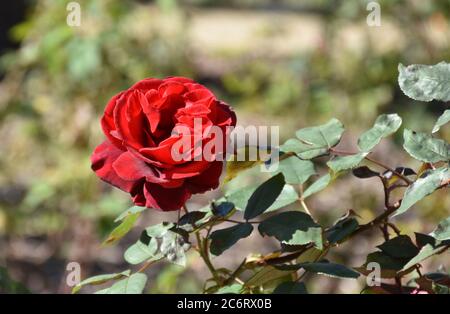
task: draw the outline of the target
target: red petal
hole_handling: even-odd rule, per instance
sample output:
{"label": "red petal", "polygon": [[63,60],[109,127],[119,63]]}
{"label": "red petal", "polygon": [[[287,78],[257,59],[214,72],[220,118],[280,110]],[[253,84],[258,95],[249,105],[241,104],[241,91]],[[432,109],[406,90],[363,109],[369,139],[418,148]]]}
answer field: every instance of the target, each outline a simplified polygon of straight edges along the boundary
{"label": "red petal", "polygon": [[219,185],[219,181],[221,174],[223,170],[223,161],[216,161],[211,163],[210,167],[199,175],[188,179],[186,182],[186,185],[192,194],[201,193],[217,188]]}
{"label": "red petal", "polygon": [[132,181],[137,181],[145,177],[147,181],[160,183],[167,182],[167,180],[164,180],[159,177],[159,173],[151,166],[146,163],[142,160],[136,157],[130,152],[124,152],[116,159],[112,165],[113,168],[119,177],[125,180]]}
{"label": "red petal", "polygon": [[117,103],[117,100],[122,96],[123,92],[121,92],[111,98],[107,105],[105,109],[104,114],[101,119],[101,126],[106,137],[115,145],[119,148],[124,149],[120,136],[116,131],[116,127],[114,121],[114,117],[113,113]]}
{"label": "red petal", "polygon": [[144,79],[138,82],[131,87],[131,89],[136,89],[145,91],[153,89],[158,89],[159,85],[163,83],[163,81],[159,79],[151,78],[146,78],[148,79]]}
{"label": "red petal", "polygon": [[170,189],[162,187],[159,184],[145,183],[144,189],[144,193],[146,200],[146,207],[159,209],[165,211],[171,211],[180,209],[191,196],[188,190],[183,186],[176,188],[172,188]]}
{"label": "red petal", "polygon": [[112,165],[124,152],[107,140],[106,140],[95,149],[91,157],[91,167],[98,177],[114,186],[118,187],[124,191],[129,192],[131,191],[133,187],[135,182],[131,181],[125,180],[118,176],[114,169]]}

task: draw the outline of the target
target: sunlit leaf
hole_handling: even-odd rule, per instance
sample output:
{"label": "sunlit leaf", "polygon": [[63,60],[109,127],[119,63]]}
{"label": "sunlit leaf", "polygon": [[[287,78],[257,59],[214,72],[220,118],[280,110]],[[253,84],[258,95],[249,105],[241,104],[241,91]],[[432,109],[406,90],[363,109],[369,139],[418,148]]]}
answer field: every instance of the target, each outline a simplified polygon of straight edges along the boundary
{"label": "sunlit leaf", "polygon": [[318,126],[301,129],[296,132],[297,139],[290,139],[280,147],[283,152],[293,152],[303,159],[311,159],[328,153],[329,149],[337,145],[339,142],[344,131],[344,125],[338,120],[333,118],[325,124]]}
{"label": "sunlit leaf", "polygon": [[118,226],[111,232],[107,238],[103,243],[103,245],[111,245],[117,242],[118,241],[128,233],[133,227],[135,223],[140,215],[140,212],[136,212],[125,217],[119,226]]}
{"label": "sunlit leaf", "polygon": [[440,161],[446,161],[450,160],[450,145],[442,139],[437,139],[428,134],[419,132],[416,132],[406,129],[404,131],[404,142],[403,146],[408,153],[414,158],[424,162],[428,162],[433,163]]}
{"label": "sunlit leaf", "polygon": [[162,255],[157,253],[158,246],[157,239],[153,238],[146,244],[139,240],[127,249],[124,254],[124,259],[129,263],[133,265],[139,264],[145,261],[150,260],[157,260],[163,257]]}
{"label": "sunlit leaf", "polygon": [[120,214],[114,221],[115,222],[121,221],[127,217],[132,214],[139,213],[148,209],[149,208],[138,206],[133,206]]}
{"label": "sunlit leaf", "polygon": [[430,101],[434,100],[446,101],[450,101],[450,64],[443,62],[433,65],[420,65],[418,64],[410,65],[406,67],[401,64],[398,65],[399,75],[398,82],[403,92],[408,96],[413,99],[421,101]]}
{"label": "sunlit leaf", "polygon": [[346,156],[339,156],[327,162],[328,167],[335,173],[350,169],[357,167],[360,163],[368,154],[369,153],[358,153],[358,154]]}
{"label": "sunlit leaf", "polygon": [[436,239],[440,241],[449,240],[450,238],[450,217],[447,217],[447,218],[440,222],[437,227],[430,235]]}
{"label": "sunlit leaf", "polygon": [[445,181],[450,179],[450,172],[448,168],[437,168],[439,169],[427,171],[422,177],[418,179],[411,185],[406,189],[401,205],[394,215],[395,216],[399,215],[403,213],[416,203],[428,195],[432,193]]}
{"label": "sunlit leaf", "polygon": [[115,283],[110,287],[96,292],[96,294],[141,294],[145,287],[147,280],[147,276],[142,273],[135,273],[130,276],[123,279]]}
{"label": "sunlit leaf", "polygon": [[438,119],[435,124],[433,128],[432,133],[435,133],[439,131],[442,126],[449,122],[450,122],[450,109],[448,109],[444,111],[444,112]]}
{"label": "sunlit leaf", "polygon": [[304,198],[306,198],[326,188],[331,181],[331,177],[329,173],[327,173],[327,174],[321,177],[308,187],[304,192],[302,196]]}
{"label": "sunlit leaf", "polygon": [[238,294],[242,291],[243,287],[241,284],[232,284],[232,285],[221,287],[218,291],[217,289],[216,294]]}
{"label": "sunlit leaf", "polygon": [[151,261],[160,259],[164,257],[169,261],[180,266],[185,266],[186,259],[185,256],[185,251],[190,248],[186,232],[180,229],[176,229],[173,223],[160,223],[160,224],[149,227],[142,234],[141,239],[127,249],[124,255],[125,260],[131,264],[138,264],[144,261]]}
{"label": "sunlit leaf", "polygon": [[368,152],[373,148],[380,142],[382,138],[386,137],[396,132],[402,123],[402,119],[396,114],[383,114],[377,118],[373,127],[361,135],[358,140],[358,146],[361,151]]}
{"label": "sunlit leaf", "polygon": [[79,283],[72,289],[72,293],[77,293],[83,286],[90,285],[99,285],[107,282],[112,280],[116,280],[130,275],[130,270],[126,270],[126,271],[120,273],[108,274],[99,275],[88,278],[84,280]]}
{"label": "sunlit leaf", "polygon": [[291,184],[302,184],[306,182],[311,176],[315,174],[314,164],[308,160],[302,160],[295,156],[293,156],[282,160],[279,164],[279,171],[283,173],[286,183]]}
{"label": "sunlit leaf", "polygon": [[432,256],[441,252],[443,248],[439,245],[435,245],[427,244],[426,245],[422,247],[416,256],[412,258],[409,262],[405,264],[402,270],[405,270],[414,266],[415,265],[420,263]]}

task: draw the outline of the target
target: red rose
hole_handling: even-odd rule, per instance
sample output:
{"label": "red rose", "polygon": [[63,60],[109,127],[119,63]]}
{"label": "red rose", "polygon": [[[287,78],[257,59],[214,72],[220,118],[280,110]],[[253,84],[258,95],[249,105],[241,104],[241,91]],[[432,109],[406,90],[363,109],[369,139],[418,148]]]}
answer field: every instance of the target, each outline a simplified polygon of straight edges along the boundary
{"label": "red rose", "polygon": [[[212,127],[221,129],[225,137],[229,136],[227,128],[236,124],[236,116],[229,106],[215,98],[213,93],[203,86],[189,79],[180,77],[172,77],[161,80],[150,78],[138,82],[129,89],[114,96],[107,105],[101,121],[103,131],[107,138],[103,143],[96,148],[91,158],[92,168],[101,179],[131,194],[133,201],[136,205],[156,208],[164,211],[177,210],[194,194],[204,192],[218,187],[224,159],[218,158],[213,159],[197,158],[201,149],[215,137],[205,135]],[[189,150],[184,146],[179,151],[185,157],[181,160],[173,154],[174,145],[179,145],[180,141],[187,143]],[[213,150],[215,157],[221,157],[226,151],[225,144],[223,150]],[[187,136],[178,130],[192,130],[192,136]],[[200,133],[193,121],[200,121]],[[195,140],[194,131],[199,137]]]}

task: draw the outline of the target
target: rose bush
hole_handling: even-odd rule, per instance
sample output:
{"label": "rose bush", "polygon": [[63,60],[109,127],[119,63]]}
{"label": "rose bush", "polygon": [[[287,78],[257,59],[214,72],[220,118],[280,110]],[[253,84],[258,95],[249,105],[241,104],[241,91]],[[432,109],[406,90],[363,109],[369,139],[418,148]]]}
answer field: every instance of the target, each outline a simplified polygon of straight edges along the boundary
{"label": "rose bush", "polygon": [[[193,194],[201,193],[218,187],[223,164],[223,157],[212,160],[194,158],[202,151],[195,148],[205,145],[214,138],[207,133],[212,126],[220,127],[226,135],[226,128],[236,124],[236,116],[229,106],[215,97],[213,93],[202,85],[186,78],[178,77],[162,79],[151,78],[140,81],[127,90],[115,95],[108,103],[101,121],[102,128],[107,139],[96,148],[91,158],[92,168],[101,179],[131,194],[133,201],[136,205],[168,211],[179,209]],[[200,144],[179,130],[187,128],[194,134],[194,121],[198,118],[201,123]],[[183,146],[179,153],[189,157],[179,160],[172,152],[173,145],[181,141],[188,144],[189,149]],[[215,153],[220,154],[226,153],[226,146],[222,151]]]}
{"label": "rose bush", "polygon": [[[397,226],[399,217],[415,207],[420,210],[420,202],[433,192],[447,198],[450,184],[450,145],[441,130],[450,122],[450,108],[442,113],[431,130],[427,132],[405,128],[403,132],[403,148],[415,164],[389,165],[371,155],[381,141],[399,131],[404,121],[395,113],[381,114],[370,128],[360,135],[353,151],[342,151],[339,146],[345,134],[345,126],[335,117],[324,124],[300,129],[279,147],[271,147],[279,156],[257,161],[227,159],[227,180],[233,180],[242,171],[261,164],[274,170],[263,183],[231,190],[202,208],[189,208],[183,204],[191,195],[217,186],[222,167],[223,150],[215,147],[211,159],[196,158],[212,140],[209,131],[215,127],[222,130],[235,125],[236,119],[229,107],[219,101],[204,87],[182,77],[163,80],[145,80],[113,98],[106,109],[102,124],[107,140],[96,149],[92,158],[93,168],[101,178],[131,193],[136,204],[119,215],[115,221],[119,223],[104,241],[104,245],[114,245],[130,231],[141,214],[150,207],[166,210],[181,208],[176,222],[165,221],[144,228],[136,242],[127,248],[123,255],[130,268],[117,273],[99,275],[85,279],[72,288],[74,293],[86,286],[115,282],[95,293],[143,293],[147,285],[146,270],[157,261],[165,261],[184,267],[188,264],[187,251],[196,251],[210,272],[210,277],[204,280],[203,293],[307,293],[310,286],[309,275],[324,275],[334,278],[360,281],[362,293],[436,294],[450,292],[450,277],[447,272],[422,265],[426,260],[447,253],[450,247],[450,216],[439,221],[433,229],[427,227],[411,236]],[[343,212],[332,224],[317,214],[316,204],[310,201],[311,196],[319,193],[341,177],[350,173],[359,180],[370,180],[378,184],[384,199],[371,215],[359,215],[366,209],[356,206]],[[433,66],[419,65],[399,66],[399,86],[406,95],[418,101],[450,101],[450,63],[440,63]],[[221,255],[230,254],[229,250],[255,233],[278,242],[278,248],[266,254],[258,252],[245,256],[237,267],[229,269],[215,262]],[[366,233],[378,233],[377,247],[365,248],[367,255],[362,265],[342,265],[342,257],[335,261],[338,247]],[[223,131],[213,137],[223,139]],[[201,121],[199,131],[196,125],[197,117]],[[176,143],[190,143],[179,148]],[[177,159],[180,154],[188,159]],[[188,135],[181,129],[189,129]]]}

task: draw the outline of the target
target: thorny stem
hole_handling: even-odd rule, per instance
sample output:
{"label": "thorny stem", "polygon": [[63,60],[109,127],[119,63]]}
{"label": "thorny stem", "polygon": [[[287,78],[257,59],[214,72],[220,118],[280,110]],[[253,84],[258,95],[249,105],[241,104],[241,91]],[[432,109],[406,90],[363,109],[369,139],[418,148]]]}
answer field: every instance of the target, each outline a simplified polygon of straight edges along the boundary
{"label": "thorny stem", "polygon": [[143,272],[148,268],[160,260],[151,260],[149,261],[148,261],[140,268],[139,269],[137,272],[139,273]]}
{"label": "thorny stem", "polygon": [[218,281],[218,278],[216,270],[212,264],[212,263],[209,256],[208,249],[208,239],[206,238],[202,241],[199,231],[196,231],[195,234],[197,241],[199,249],[199,253],[209,270],[216,281]]}
{"label": "thorny stem", "polygon": [[244,271],[245,271],[246,261],[246,259],[244,259],[241,263],[231,275],[225,282],[224,285],[228,285],[232,283],[235,280],[237,280],[239,275]]}

